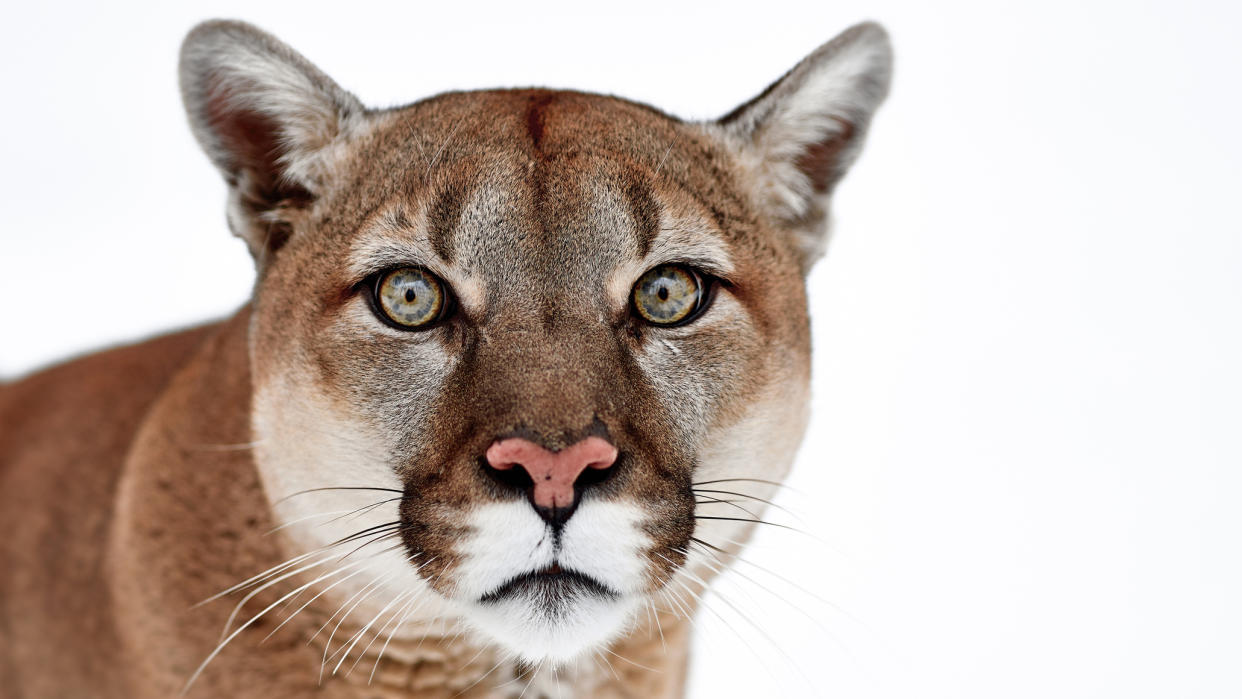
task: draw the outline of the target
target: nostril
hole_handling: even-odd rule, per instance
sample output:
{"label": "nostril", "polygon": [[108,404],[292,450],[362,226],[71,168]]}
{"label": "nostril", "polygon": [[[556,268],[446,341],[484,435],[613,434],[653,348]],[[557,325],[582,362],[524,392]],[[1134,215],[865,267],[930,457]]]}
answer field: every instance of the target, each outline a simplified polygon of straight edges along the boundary
{"label": "nostril", "polygon": [[479,463],[482,470],[494,481],[508,489],[513,489],[525,492],[533,486],[534,482],[527,471],[518,464],[512,463],[505,463],[495,464],[491,463],[485,458],[479,458]]}
{"label": "nostril", "polygon": [[600,437],[591,436],[555,452],[524,438],[513,437],[496,441],[487,450],[485,455],[486,471],[494,480],[507,486],[526,490],[534,507],[550,521],[563,522],[575,508],[578,494],[582,489],[604,481],[611,475],[618,453],[616,447]]}
{"label": "nostril", "polygon": [[615,459],[608,462],[598,462],[598,465],[594,463],[588,466],[577,478],[574,483],[575,489],[585,489],[602,483],[610,479],[616,472],[615,463]]}

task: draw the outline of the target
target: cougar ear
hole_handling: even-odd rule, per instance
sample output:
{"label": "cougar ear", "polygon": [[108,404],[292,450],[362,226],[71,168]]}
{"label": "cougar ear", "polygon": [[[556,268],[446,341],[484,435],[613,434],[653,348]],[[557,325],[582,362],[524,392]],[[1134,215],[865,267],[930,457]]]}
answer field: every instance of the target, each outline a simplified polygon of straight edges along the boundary
{"label": "cougar ear", "polygon": [[829,198],[834,186],[859,154],[872,116],[887,94],[891,78],[892,52],[886,31],[874,22],[853,26],[816,50],[763,92],[716,122],[730,148],[736,153],[756,205],[777,226],[793,236],[805,272],[822,255],[827,238]]}
{"label": "cougar ear", "polygon": [[246,240],[257,262],[278,248],[287,237],[290,227],[282,214],[307,206],[322,191],[332,172],[331,146],[345,137],[361,120],[365,110],[361,103],[295,51],[263,31],[242,22],[216,20],[200,24],[187,35],[181,48],[179,71],[182,96],[194,136],[229,184],[228,219],[234,233]]}

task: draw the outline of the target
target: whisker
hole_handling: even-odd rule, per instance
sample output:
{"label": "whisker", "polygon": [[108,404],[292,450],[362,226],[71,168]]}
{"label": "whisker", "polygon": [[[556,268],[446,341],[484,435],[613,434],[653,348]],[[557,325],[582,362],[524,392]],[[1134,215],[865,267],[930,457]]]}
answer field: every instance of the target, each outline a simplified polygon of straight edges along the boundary
{"label": "whisker", "polygon": [[530,678],[520,694],[518,695],[517,699],[523,699],[525,693],[529,690],[537,676],[539,671],[542,667],[542,662],[532,669]]}
{"label": "whisker", "polygon": [[379,533],[400,525],[400,521],[392,521],[370,526],[352,534],[340,538],[328,545],[328,547],[332,547],[355,541],[359,539],[364,538],[371,534]]}
{"label": "whisker", "polygon": [[459,119],[446,138],[429,163],[424,178],[424,182],[429,182],[432,171],[439,160],[444,151],[464,122],[464,119]]}
{"label": "whisker", "polygon": [[261,445],[263,440],[249,442],[228,444],[207,444],[187,445],[186,448],[191,451],[242,451],[252,449],[257,446]]}
{"label": "whisker", "polygon": [[[187,681],[181,692],[181,696],[185,695],[207,666],[232,640],[272,609],[299,592],[303,588],[298,588],[278,599],[239,627],[230,635],[221,641],[198,667]],[[309,585],[314,583],[306,583]]]}
{"label": "whisker", "polygon": [[[756,586],[779,600],[809,620],[835,643],[844,653],[853,658],[854,654],[846,643],[835,633],[813,615],[787,598],[733,567],[728,569],[733,575],[738,576]],[[796,588],[828,606],[844,616],[859,624],[864,624],[860,620],[839,606],[820,597],[791,581],[787,581]],[[701,559],[704,564],[719,574],[725,572],[725,564],[720,560],[713,561]],[[687,556],[690,552],[682,550]]]}
{"label": "whisker", "polygon": [[275,501],[272,505],[277,505],[297,496],[309,493],[331,491],[365,491],[388,492],[404,494],[404,491],[392,488],[378,487],[344,486],[336,487],[322,487],[307,489],[295,492],[285,496]]}
{"label": "whisker", "polygon": [[814,538],[816,537],[805,531],[791,526],[759,519],[751,519],[734,517],[716,516],[694,515],[694,519],[735,521],[766,525],[785,529]]}
{"label": "whisker", "polygon": [[[443,567],[432,579],[427,582],[428,589],[436,590],[434,586],[448,569]],[[411,654],[416,656],[426,640],[431,634],[427,633],[421,636]],[[442,636],[446,631],[447,620],[442,615],[438,615],[432,620],[431,625],[438,621],[442,624],[440,632]],[[434,557],[426,563],[429,563],[437,557]]]}
{"label": "whisker", "polygon": [[227,635],[232,624],[246,603],[265,590],[282,581],[307,570],[320,566],[327,562],[333,556],[329,555],[320,560],[293,570],[268,581],[246,594],[236,605],[226,620],[222,633],[221,638]]}
{"label": "whisker", "polygon": [[661,642],[662,649],[666,655],[667,653],[667,646],[661,622],[660,623],[659,612],[655,609],[654,602],[649,599],[647,600],[649,612],[654,620]]}
{"label": "whisker", "polygon": [[[697,577],[690,574],[683,568],[679,568],[670,579],[680,585],[691,598],[695,600],[729,628],[757,659],[771,677],[776,680],[777,676],[754,648],[745,638],[724,616],[707,604],[701,595],[697,594],[687,585],[676,577],[678,573],[685,574],[689,577]],[[721,596],[717,590],[716,597],[726,604],[745,621],[757,630],[779,651],[779,647],[771,637],[739,610]],[[657,551],[657,555],[664,556]]]}
{"label": "whisker", "polygon": [[[319,636],[344,608],[382,578],[383,574],[372,579],[372,581],[355,592],[340,605],[316,631],[307,640],[306,644],[309,645]],[[325,661],[327,651],[325,648]]]}
{"label": "whisker", "polygon": [[[309,599],[279,624],[261,640],[260,644],[266,641],[280,629],[305,609],[317,599],[332,589],[354,577],[367,571],[367,567],[362,567],[328,586]],[[317,582],[325,577],[338,574],[347,570],[352,567],[360,566],[373,560],[371,557],[347,565],[321,577],[312,583]]]}
{"label": "whisker", "polygon": [[785,507],[771,500],[755,496],[750,494],[716,489],[703,489],[691,488],[691,491],[696,494],[703,493],[710,493],[737,496],[757,501],[769,506],[780,510],[801,521],[797,514]]}
{"label": "whisker", "polygon": [[405,495],[398,497],[385,499],[372,504],[363,506],[347,512],[339,517],[328,521],[322,524],[328,524],[347,517],[356,513],[359,516],[366,514],[383,505],[392,502],[404,500]]}
{"label": "whisker", "polygon": [[[418,603],[404,612],[400,620],[390,633],[377,658],[368,679],[368,686],[373,681],[375,674],[388,646],[401,627],[405,624],[409,616],[415,611],[422,606],[423,601],[415,597],[410,601]],[[432,563],[438,558],[438,555],[428,559],[416,568],[416,573]],[[411,557],[411,561],[416,556],[421,554],[421,552]],[[426,635],[420,639],[420,646]]]}
{"label": "whisker", "polygon": [[[348,648],[343,647],[344,654],[331,674],[336,675],[341,665],[348,657],[352,649],[365,635],[372,625],[382,617],[385,612],[404,598],[411,597],[410,602],[416,601],[412,598],[418,592],[415,588],[398,595],[376,614],[374,618],[351,638]],[[363,650],[356,659],[354,663],[346,674],[348,675],[357,665],[382,632],[384,627],[381,627],[372,640]],[[402,608],[399,608],[384,626],[393,620]],[[407,564],[420,554],[417,553],[406,559]],[[331,656],[335,657],[336,653]]]}
{"label": "whisker", "polygon": [[616,681],[620,682],[620,677],[611,662],[605,657],[602,654],[599,650],[596,649],[595,656],[602,660]]}
{"label": "whisker", "polygon": [[[692,628],[698,628],[693,619],[693,614],[688,605],[670,588],[665,587],[665,593],[670,596],[667,599],[672,602],[675,607],[687,622],[691,624]],[[669,579],[665,581],[665,585],[673,580],[676,574],[675,572]]]}
{"label": "whisker", "polygon": [[341,558],[341,560],[345,560],[364,548],[380,541],[384,541],[399,535],[400,526],[394,526],[391,531],[385,530],[377,533],[382,535],[365,542]]}
{"label": "whisker", "polygon": [[273,528],[264,533],[265,537],[271,535],[277,532],[305,521],[322,517],[329,517],[344,513],[349,514],[350,510],[339,510],[323,513],[316,513],[297,518]]}
{"label": "whisker", "polygon": [[[849,553],[837,545],[807,531],[793,529],[798,533],[815,542],[821,545],[826,549],[848,561],[855,564],[857,563],[856,559]],[[723,535],[718,535],[718,538],[724,543],[738,547],[738,550],[749,547],[754,548],[758,546],[753,542],[745,542],[736,540]],[[717,546],[712,548],[726,555],[733,555]],[[699,541],[705,545],[709,545],[700,539]]]}
{"label": "whisker", "polygon": [[625,657],[607,648],[601,648],[600,650],[616,657],[619,659],[644,670],[659,674],[664,674],[663,671],[640,664]]}
{"label": "whisker", "polygon": [[[389,634],[388,639],[383,647],[385,649],[398,628],[392,624],[400,617],[404,620],[404,615],[421,601],[413,590],[404,604],[396,609],[374,635],[372,639],[357,656],[355,662],[346,673],[346,677],[354,671],[377,640],[383,635],[385,630],[393,625],[393,632]],[[378,667],[379,657],[376,662]]]}
{"label": "whisker", "polygon": [[502,665],[515,657],[514,653],[508,652],[503,652],[499,660],[484,674],[469,685],[454,695],[454,699],[461,696],[479,684]]}
{"label": "whisker", "polygon": [[705,501],[696,501],[696,505],[705,504],[724,504],[729,505],[737,509],[751,517],[757,520],[761,516],[735,503],[738,501],[721,499],[703,495],[697,496],[708,499]]}
{"label": "whisker", "polygon": [[[245,595],[238,603],[227,619],[222,635],[227,634],[230,626],[240,611],[249,600],[266,589],[292,576],[324,564],[334,557],[336,553],[330,553],[317,561],[268,580]],[[318,553],[349,541],[356,540],[356,536],[362,536],[373,527],[322,548],[314,553]],[[338,560],[338,565],[351,555],[369,544],[384,540],[389,534],[373,538]]]}
{"label": "whisker", "polygon": [[340,660],[338,661],[331,674],[336,675],[344,661],[348,658],[351,651],[366,633],[386,612],[405,598],[413,594],[413,591],[406,591],[396,596],[375,615],[370,622],[365,625],[347,641],[348,645],[343,644],[342,648],[332,655],[329,659],[330,660],[338,654],[341,654]]}
{"label": "whisker", "polygon": [[[847,611],[796,582],[782,575],[757,564],[738,555],[731,555],[732,560],[748,565],[777,579],[818,601],[835,609],[858,623],[863,623]],[[691,541],[725,555],[729,555],[717,547],[712,546],[699,539],[692,537]],[[745,576],[734,568],[729,569],[740,575]],[[718,562],[723,565],[727,562],[717,558]]]}
{"label": "whisker", "polygon": [[323,552],[321,548],[294,557],[246,580],[236,584],[223,591],[216,594],[193,605],[191,609],[197,608],[247,587],[269,577],[298,564],[299,562]]}
{"label": "whisker", "polygon": [[792,492],[798,492],[797,490],[781,482],[771,480],[754,478],[726,478],[722,479],[716,479],[691,483],[691,486],[707,485],[720,483],[733,482],[751,482],[760,483],[789,490]]}
{"label": "whisker", "polygon": [[[327,639],[321,664],[319,680],[322,685],[323,672],[328,661],[328,656],[334,636],[344,622],[360,604],[390,579],[395,576],[394,572],[376,578],[343,604],[339,610],[316,632],[316,636],[348,603],[356,597],[358,598],[339,619]],[[310,638],[313,640],[315,636]]]}
{"label": "whisker", "polygon": [[[733,610],[739,617],[761,634],[804,681],[808,687],[815,687],[813,683],[803,670],[772,636],[726,597],[718,587],[713,589],[716,598]],[[849,652],[844,643],[812,616],[787,599],[734,569],[732,572],[748,580],[763,590],[779,598],[790,606],[804,615],[830,636],[837,645]],[[680,572],[700,583],[706,589],[707,583],[698,576],[683,567]],[[682,554],[689,557],[690,552],[684,549],[678,549]],[[705,559],[699,559],[710,566],[710,562]],[[719,572],[721,568],[713,568]]]}
{"label": "whisker", "polygon": [[411,140],[419,151],[422,160],[426,161],[425,151],[412,124],[408,128],[411,136]]}
{"label": "whisker", "polygon": [[658,175],[668,158],[677,139],[670,142],[664,154],[658,164],[652,176]]}
{"label": "whisker", "polygon": [[[310,558],[324,553],[334,547],[366,535],[374,529],[397,523],[389,523],[385,525],[378,525],[341,539],[320,548],[301,554],[232,586],[225,590],[195,604],[190,608],[197,608],[233,593],[255,585],[264,584],[263,590],[267,586],[266,582],[279,582],[270,580],[283,572]],[[333,554],[329,554],[314,565],[321,564],[331,558]],[[287,575],[279,579],[285,579]]]}

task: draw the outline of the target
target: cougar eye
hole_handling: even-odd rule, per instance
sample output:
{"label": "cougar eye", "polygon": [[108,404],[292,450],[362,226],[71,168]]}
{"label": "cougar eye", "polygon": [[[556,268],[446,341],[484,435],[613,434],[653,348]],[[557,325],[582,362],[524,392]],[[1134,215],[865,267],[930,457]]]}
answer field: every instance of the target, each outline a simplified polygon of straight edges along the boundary
{"label": "cougar eye", "polygon": [[445,316],[449,303],[448,291],[440,280],[425,269],[410,267],[392,270],[378,275],[373,288],[374,305],[381,318],[402,329],[421,329],[429,326]]}
{"label": "cougar eye", "polygon": [[633,287],[632,299],[635,310],[645,321],[656,325],[669,326],[689,322],[706,306],[703,280],[695,270],[681,265],[668,264],[656,267],[645,273]]}

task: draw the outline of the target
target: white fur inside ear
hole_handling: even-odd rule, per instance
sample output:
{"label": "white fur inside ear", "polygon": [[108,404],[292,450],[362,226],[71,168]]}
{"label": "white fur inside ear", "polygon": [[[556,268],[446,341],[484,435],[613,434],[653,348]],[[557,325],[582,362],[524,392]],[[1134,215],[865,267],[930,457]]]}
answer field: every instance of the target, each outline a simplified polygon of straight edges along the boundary
{"label": "white fur inside ear", "polygon": [[791,229],[806,259],[806,266],[820,255],[827,235],[827,199],[832,187],[857,157],[872,115],[887,94],[891,77],[892,53],[886,32],[876,24],[866,23],[851,28],[811,54],[761,96],[708,128],[718,128],[737,156],[757,206],[776,221]]}
{"label": "white fur inside ear", "polygon": [[[201,24],[188,35],[182,47],[180,73],[183,97],[193,130],[214,163],[230,177],[236,177],[238,168],[247,166],[247,154],[238,152],[246,138],[269,138],[281,148],[279,177],[312,188],[322,178],[323,150],[361,121],[364,109],[359,102],[299,54],[266,33],[244,23],[219,21]],[[276,131],[272,135],[252,133],[269,127]]]}

